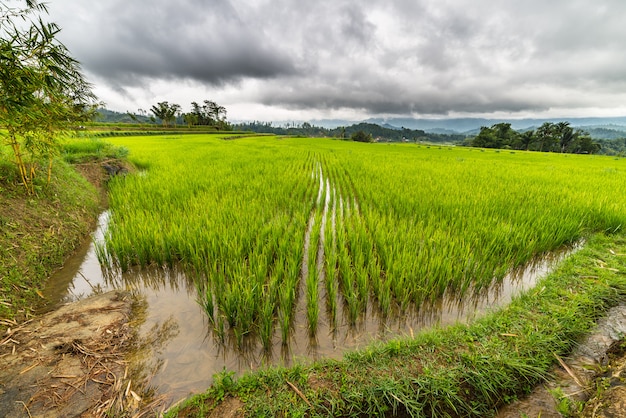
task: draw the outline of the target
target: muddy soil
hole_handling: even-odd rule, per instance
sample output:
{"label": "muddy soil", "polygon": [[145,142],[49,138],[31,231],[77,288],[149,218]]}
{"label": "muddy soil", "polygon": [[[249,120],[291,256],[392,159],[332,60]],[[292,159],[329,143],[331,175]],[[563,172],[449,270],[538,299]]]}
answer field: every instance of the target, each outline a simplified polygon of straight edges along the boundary
{"label": "muddy soil", "polygon": [[607,355],[608,363],[601,368],[602,373],[594,379],[589,389],[593,393],[591,397],[584,406],[584,407],[579,417],[592,418],[605,418],[622,417],[626,416],[626,338],[612,345]]}
{"label": "muddy soil", "polygon": [[559,365],[552,370],[552,379],[536,387],[529,396],[507,406],[499,411],[498,418],[538,417],[545,418],[559,418],[564,416],[579,417],[626,417],[626,344],[624,338],[626,334],[626,305],[620,305],[610,310],[605,318],[599,321],[595,331],[588,336],[567,358],[557,358]]}
{"label": "muddy soil", "polygon": [[133,299],[126,292],[114,291],[88,298],[78,302],[66,305],[51,313],[8,329],[6,335],[0,337],[0,417],[102,417],[109,411],[133,410],[139,405],[140,398],[128,377],[128,366],[125,357],[133,333],[128,323]]}

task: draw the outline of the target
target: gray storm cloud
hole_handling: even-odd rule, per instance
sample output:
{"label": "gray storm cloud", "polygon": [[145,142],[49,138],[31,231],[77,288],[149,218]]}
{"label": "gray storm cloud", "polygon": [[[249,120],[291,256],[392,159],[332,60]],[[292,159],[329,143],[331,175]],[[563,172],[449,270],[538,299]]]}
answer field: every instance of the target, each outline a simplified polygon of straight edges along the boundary
{"label": "gray storm cloud", "polygon": [[239,92],[241,100],[292,109],[355,109],[374,114],[446,114],[452,112],[484,113],[499,111],[517,112],[543,110],[554,107],[590,107],[626,99],[624,44],[626,3],[620,0],[576,1],[449,1],[421,0],[371,1],[325,0],[306,2],[294,0],[218,0],[210,2],[191,0],[172,2],[161,0],[110,1],[88,4],[79,0],[57,0],[50,6],[53,19],[63,28],[62,39],[87,70],[113,88],[122,89],[159,80],[188,81],[219,87],[238,85],[243,80],[256,80],[257,89]]}
{"label": "gray storm cloud", "polygon": [[[79,5],[80,24],[75,24],[71,19],[64,23],[62,37],[80,59],[86,69],[106,80],[112,85],[135,84],[145,78],[188,79],[215,85],[235,81],[245,77],[256,78],[268,78],[294,73],[295,68],[291,58],[269,40],[259,28],[241,20],[228,1],[200,2],[191,0],[174,2],[153,0],[128,2],[110,1],[97,5]],[[63,1],[69,5],[77,2]]]}

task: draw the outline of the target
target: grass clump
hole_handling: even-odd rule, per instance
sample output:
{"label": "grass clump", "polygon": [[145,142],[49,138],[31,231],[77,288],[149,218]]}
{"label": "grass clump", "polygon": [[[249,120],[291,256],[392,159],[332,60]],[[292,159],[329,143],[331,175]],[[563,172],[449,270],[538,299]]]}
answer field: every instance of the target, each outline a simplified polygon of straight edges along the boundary
{"label": "grass clump", "polygon": [[79,139],[70,139],[65,141],[61,148],[61,155],[66,162],[73,164],[90,162],[91,161],[101,161],[111,159],[125,159],[129,152],[127,148],[120,146],[116,146],[99,138],[81,138]]}
{"label": "grass clump", "polygon": [[626,268],[623,257],[626,252],[626,236],[598,234],[589,239],[585,247],[562,263],[558,270],[538,283],[535,288],[514,299],[510,305],[470,324],[423,332],[410,339],[401,339],[375,345],[346,355],[342,361],[321,361],[308,366],[298,365],[291,368],[277,368],[256,372],[235,380],[231,376],[228,385],[218,384],[169,412],[167,416],[206,416],[233,399],[245,416],[451,416],[490,416],[500,406],[530,392],[536,384],[547,378],[556,357],[567,355],[581,338],[610,307],[624,300],[626,293]]}

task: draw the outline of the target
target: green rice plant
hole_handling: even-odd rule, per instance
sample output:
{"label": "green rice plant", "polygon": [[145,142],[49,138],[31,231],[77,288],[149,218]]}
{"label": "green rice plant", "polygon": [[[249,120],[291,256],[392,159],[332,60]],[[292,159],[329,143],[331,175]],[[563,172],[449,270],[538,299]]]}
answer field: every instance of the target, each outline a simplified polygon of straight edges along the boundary
{"label": "green rice plant", "polygon": [[307,303],[307,313],[308,327],[310,335],[314,336],[317,330],[318,319],[319,315],[319,307],[318,300],[319,296],[318,287],[318,277],[317,268],[309,271],[306,283]]}
{"label": "green rice plant", "polygon": [[128,156],[129,151],[126,147],[120,146],[114,146],[109,142],[96,138],[67,138],[62,141],[61,148],[61,155],[65,161],[73,164],[96,160],[115,159],[122,159]]}
{"label": "green rice plant", "polygon": [[[325,293],[331,323],[337,319],[336,300],[344,300],[347,322],[354,325],[372,299],[381,312],[419,310],[423,302],[434,302],[447,292],[460,296],[486,288],[537,256],[574,243],[596,231],[620,231],[626,223],[626,195],[614,192],[626,189],[626,161],[597,156],[530,153],[480,153],[461,148],[441,149],[405,145],[359,144],[321,139],[240,138],[234,141],[221,141],[219,135],[188,135],[172,138],[153,136],[110,138],[114,145],[128,148],[131,160],[147,171],[110,181],[111,223],[100,251],[102,264],[124,271],[136,265],[180,266],[192,273],[200,288],[213,295],[197,295],[215,322],[224,321],[242,337],[262,328],[267,346],[271,325],[277,318],[283,343],[288,341],[298,297],[306,298],[307,314],[310,330],[318,327],[320,290]],[[307,267],[310,274],[300,283],[304,257],[304,243],[311,213],[316,217],[311,239],[318,240],[307,249]],[[265,292],[271,282],[276,291]]]}
{"label": "green rice plant", "polygon": [[310,224],[308,246],[306,277],[304,278],[306,282],[306,307],[309,332],[312,336],[316,334],[319,314],[319,283],[321,264],[322,261],[317,258],[323,255],[323,245],[320,240],[322,235],[322,221],[323,213],[320,206],[324,195],[323,191],[325,186],[323,182],[319,184],[321,192],[318,196],[317,209],[311,219]]}
{"label": "green rice plant", "polygon": [[264,351],[270,351],[272,346],[272,339],[274,328],[275,299],[270,294],[266,294],[262,302],[259,323],[259,334]]}
{"label": "green rice plant", "polygon": [[226,330],[224,318],[221,314],[218,314],[215,318],[214,324],[213,327],[213,332],[218,342],[219,342],[224,345],[226,338]]}
{"label": "green rice plant", "polygon": [[278,314],[281,336],[281,340],[284,346],[288,343],[290,335],[292,322],[293,308],[293,303],[295,290],[292,288],[285,288],[280,294],[280,304]]}
{"label": "green rice plant", "polygon": [[336,219],[336,205],[335,192],[333,192],[329,205],[329,210],[325,224],[325,237],[323,245],[324,249],[324,284],[326,292],[326,303],[329,320],[329,323],[332,329],[336,329],[337,313],[338,283],[337,276]]}
{"label": "green rice plant", "polygon": [[209,287],[209,285],[203,285],[203,283],[199,281],[195,282],[196,291],[198,298],[198,302],[203,308],[206,314],[210,324],[215,324],[215,299],[213,291]]}

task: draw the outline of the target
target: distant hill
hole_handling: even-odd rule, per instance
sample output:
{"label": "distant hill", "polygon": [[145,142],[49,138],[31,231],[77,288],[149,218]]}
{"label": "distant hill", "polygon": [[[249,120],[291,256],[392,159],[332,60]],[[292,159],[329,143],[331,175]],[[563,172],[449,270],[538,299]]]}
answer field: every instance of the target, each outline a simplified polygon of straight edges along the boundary
{"label": "distant hill", "polygon": [[626,131],[626,117],[603,117],[581,118],[554,118],[538,119],[534,118],[520,119],[497,119],[475,118],[426,119],[412,118],[370,118],[366,122],[378,124],[385,124],[398,127],[423,130],[427,132],[435,132],[439,133],[444,132],[466,134],[472,131],[478,131],[482,126],[489,127],[498,123],[510,123],[512,128],[516,130],[525,130],[538,127],[547,122],[556,123],[564,121],[569,122],[572,127],[580,128],[585,127],[590,128],[605,128]]}
{"label": "distant hill", "polygon": [[[456,118],[427,119],[423,118],[371,118],[361,122],[336,119],[315,120],[308,122],[235,122],[235,125],[246,126],[252,130],[269,131],[282,134],[332,136],[342,127],[350,134],[356,129],[362,129],[373,136],[396,141],[405,138],[414,138],[418,137],[437,142],[455,142],[461,140],[465,137],[477,135],[483,126],[490,127],[498,123],[510,123],[513,130],[524,131],[537,128],[546,122],[556,123],[564,121],[569,122],[571,126],[588,132],[592,138],[612,140],[626,137],[626,116],[620,117],[561,118],[541,119],[536,118],[516,119]],[[157,123],[147,115],[132,114],[117,112],[106,109],[98,109],[99,116],[96,120],[101,122],[120,123]],[[303,126],[311,128],[303,130]],[[181,119],[178,123],[183,124]]]}
{"label": "distant hill", "polygon": [[372,123],[361,122],[347,126],[341,126],[333,128],[327,128],[306,122],[298,124],[292,122],[285,126],[277,126],[270,122],[248,122],[233,124],[233,128],[237,130],[246,130],[261,133],[270,133],[278,135],[300,136],[307,137],[327,137],[347,139],[358,132],[361,131],[371,136],[375,141],[384,142],[421,142],[444,143],[459,143],[465,139],[465,136],[458,134],[444,134],[428,133],[421,130],[416,130],[405,128],[387,127]]}
{"label": "distant hill", "polygon": [[153,119],[148,116],[131,113],[124,113],[113,111],[103,108],[99,108],[97,111],[97,115],[95,119],[96,122],[111,123],[156,123]]}
{"label": "distant hill", "polygon": [[582,129],[589,133],[592,138],[597,139],[606,139],[611,140],[615,139],[626,138],[626,127],[620,126],[616,126],[612,125],[609,127],[583,127],[579,128]]}
{"label": "distant hill", "polygon": [[[573,127],[589,132],[593,138],[612,139],[626,137],[626,116],[621,117],[598,117],[576,118],[527,118],[521,119],[469,118],[372,118],[362,121],[355,121],[335,119],[313,120],[308,122],[313,125],[329,129],[340,127],[352,126],[361,123],[369,123],[393,130],[400,130],[404,128],[412,130],[418,130],[433,134],[474,136],[479,132],[481,127],[490,127],[498,123],[510,123],[512,128],[518,131],[525,131],[537,128],[547,122],[556,123],[566,121]],[[273,126],[293,127],[303,122],[287,122],[273,121]]]}

